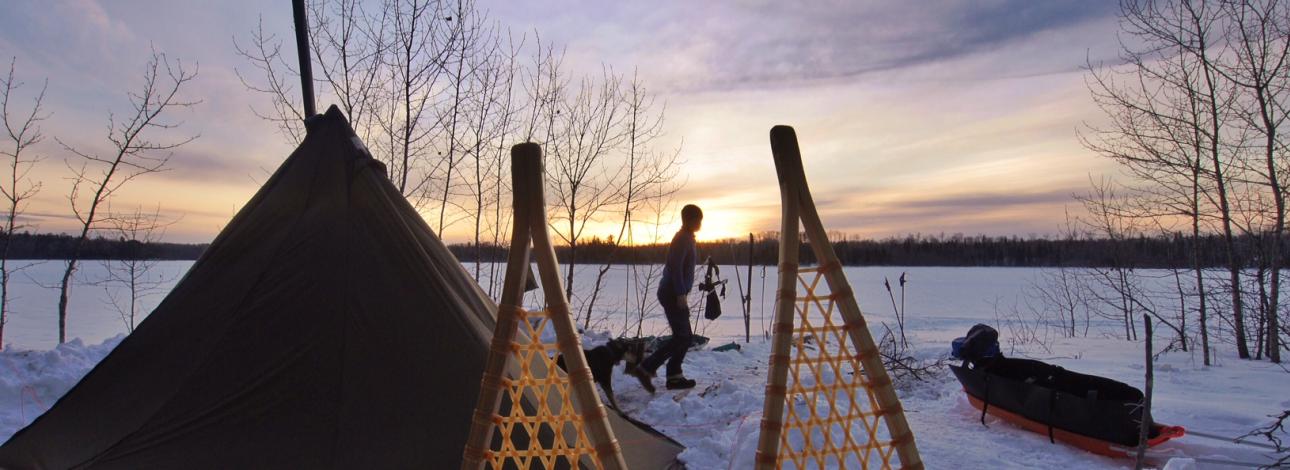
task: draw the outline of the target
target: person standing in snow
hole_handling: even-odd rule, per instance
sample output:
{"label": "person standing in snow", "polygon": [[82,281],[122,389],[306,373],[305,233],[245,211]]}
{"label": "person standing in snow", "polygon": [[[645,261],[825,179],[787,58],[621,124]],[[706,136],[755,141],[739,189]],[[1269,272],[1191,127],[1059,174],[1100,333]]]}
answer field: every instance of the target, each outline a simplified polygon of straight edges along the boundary
{"label": "person standing in snow", "polygon": [[689,317],[688,295],[692,289],[697,259],[695,233],[701,229],[703,214],[699,207],[688,204],[681,209],[682,227],[675,235],[669,247],[667,258],[657,293],[657,297],[663,308],[672,334],[671,339],[659,348],[629,373],[637,378],[645,389],[651,393],[655,391],[652,381],[658,368],[666,361],[666,388],[672,390],[694,388],[696,381],[683,377],[682,362],[693,340]]}

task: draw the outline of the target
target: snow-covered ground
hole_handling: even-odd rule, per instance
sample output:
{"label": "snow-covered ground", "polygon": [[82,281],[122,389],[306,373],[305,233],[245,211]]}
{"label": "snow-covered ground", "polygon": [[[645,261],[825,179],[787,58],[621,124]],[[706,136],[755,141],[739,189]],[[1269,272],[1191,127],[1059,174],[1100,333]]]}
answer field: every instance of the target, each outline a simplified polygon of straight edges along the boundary
{"label": "snow-covered ground", "polygon": [[[628,377],[620,375],[614,378],[620,404],[630,414],[654,426],[688,446],[682,457],[693,468],[751,468],[759,429],[768,352],[767,342],[755,341],[739,351],[722,352],[702,351],[687,355],[686,373],[700,382],[695,392],[684,394],[662,391],[652,398]],[[1062,445],[1051,445],[1046,437],[1024,431],[988,417],[989,428],[979,424],[980,413],[969,405],[956,381],[946,369],[935,380],[899,390],[903,405],[927,468],[1132,468],[1132,461],[1106,458]],[[1267,414],[1290,406],[1290,373],[1269,364],[1230,360],[1220,367],[1202,368],[1198,359],[1185,354],[1167,354],[1156,363],[1155,402],[1153,408],[1157,421],[1226,436],[1239,436],[1267,420]],[[1053,345],[1054,356],[1044,358],[1069,369],[1105,375],[1132,384],[1142,384],[1142,367],[1132,359],[1140,355],[1137,345],[1103,337],[1060,341]],[[1188,437],[1157,446],[1155,464],[1162,465],[1171,457],[1194,457],[1245,462],[1266,462],[1270,459],[1245,447]],[[914,340],[920,356],[930,358],[945,354],[939,334],[918,334]],[[1202,463],[1194,468],[1228,468]]]}
{"label": "snow-covered ground", "polygon": [[[755,268],[753,278],[752,342],[744,343],[738,291],[732,278],[722,319],[701,324],[700,332],[713,338],[710,347],[736,341],[743,349],[729,352],[697,351],[686,357],[686,374],[700,382],[697,389],[685,394],[663,391],[651,397],[627,376],[614,377],[618,398],[625,411],[688,446],[682,457],[692,469],[750,468],[759,429],[769,343],[758,334],[769,321],[775,286],[774,270]],[[22,427],[49,406],[119,342],[126,328],[117,314],[102,301],[107,298],[101,287],[81,286],[74,294],[69,331],[76,340],[54,348],[56,291],[42,287],[57,279],[57,262],[31,268],[15,289],[19,306],[5,330],[6,349],[0,353],[0,442]],[[846,269],[872,328],[893,324],[891,301],[881,283],[886,276],[894,283],[902,271],[910,273],[906,301],[911,353],[928,361],[947,355],[949,340],[962,335],[974,323],[996,324],[1007,342],[1011,330],[1004,323],[1009,306],[1028,294],[1026,289],[1043,271],[1038,269],[873,267]],[[983,427],[948,370],[940,370],[931,381],[904,385],[899,393],[927,468],[1121,468],[1132,465],[1128,460],[1114,460],[1049,442],[1044,438],[987,418],[990,427]],[[1266,362],[1241,361],[1225,346],[1218,347],[1214,366],[1204,367],[1197,352],[1163,354],[1156,363],[1154,415],[1158,421],[1218,435],[1238,436],[1269,420],[1267,415],[1290,407],[1290,372]],[[1142,344],[1109,337],[1118,324],[1096,320],[1088,337],[1064,338],[1054,332],[1045,336],[1046,344],[1005,344],[1005,354],[1045,360],[1076,371],[1103,375],[1138,386],[1143,382]],[[1252,448],[1188,437],[1159,446],[1156,454],[1245,462],[1268,462],[1268,457]],[[634,297],[626,282],[627,270],[610,271],[598,328],[616,332],[622,330],[623,299]],[[177,277],[190,263],[172,262],[161,264],[167,276]],[[645,334],[666,333],[664,323],[653,318],[641,329]],[[596,275],[590,267],[579,267],[578,283],[589,286]],[[1230,468],[1201,462],[1194,468]],[[92,280],[95,266],[87,265],[85,277]],[[1156,465],[1164,465],[1167,458],[1156,458]],[[1166,335],[1157,331],[1159,343]]]}

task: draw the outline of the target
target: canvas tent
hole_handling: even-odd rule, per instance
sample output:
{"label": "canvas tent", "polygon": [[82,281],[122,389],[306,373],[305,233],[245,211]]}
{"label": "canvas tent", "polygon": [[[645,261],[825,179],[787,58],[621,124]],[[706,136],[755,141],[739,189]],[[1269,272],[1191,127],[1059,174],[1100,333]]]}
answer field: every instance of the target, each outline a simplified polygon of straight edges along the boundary
{"label": "canvas tent", "polygon": [[[0,469],[124,468],[458,468],[494,322],[494,305],[384,175],[382,166],[370,156],[336,107],[310,120],[308,137],[226,227],[176,287],[138,328],[47,412],[0,447]],[[682,448],[672,440],[612,412],[611,422],[631,469],[669,468]]]}

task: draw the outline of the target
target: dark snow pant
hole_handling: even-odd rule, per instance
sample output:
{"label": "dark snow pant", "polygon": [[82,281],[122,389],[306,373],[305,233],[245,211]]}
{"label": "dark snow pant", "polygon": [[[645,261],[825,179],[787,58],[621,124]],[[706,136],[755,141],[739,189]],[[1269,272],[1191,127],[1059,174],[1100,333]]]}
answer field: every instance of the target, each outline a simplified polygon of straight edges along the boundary
{"label": "dark snow pant", "polygon": [[673,294],[670,289],[660,289],[657,294],[658,299],[664,310],[667,321],[672,332],[672,336],[668,342],[660,347],[641,364],[647,372],[654,373],[667,360],[667,378],[682,377],[682,363],[687,352],[693,341],[693,336],[689,320],[690,310],[677,305],[677,294]]}

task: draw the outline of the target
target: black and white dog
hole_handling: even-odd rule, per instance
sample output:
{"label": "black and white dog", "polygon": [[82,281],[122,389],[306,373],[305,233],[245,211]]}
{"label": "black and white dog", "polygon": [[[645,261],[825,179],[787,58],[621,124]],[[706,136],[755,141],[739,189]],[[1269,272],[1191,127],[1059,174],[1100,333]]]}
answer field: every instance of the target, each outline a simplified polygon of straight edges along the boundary
{"label": "black and white dog", "polygon": [[[589,350],[584,350],[584,354],[594,380],[606,393],[610,405],[615,409],[619,409],[613,389],[612,382],[613,367],[620,362],[625,362],[628,369],[633,368],[644,359],[647,340],[632,338],[616,338],[610,340],[605,344]],[[558,364],[561,368],[567,370],[563,357],[559,357]]]}

